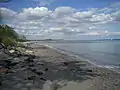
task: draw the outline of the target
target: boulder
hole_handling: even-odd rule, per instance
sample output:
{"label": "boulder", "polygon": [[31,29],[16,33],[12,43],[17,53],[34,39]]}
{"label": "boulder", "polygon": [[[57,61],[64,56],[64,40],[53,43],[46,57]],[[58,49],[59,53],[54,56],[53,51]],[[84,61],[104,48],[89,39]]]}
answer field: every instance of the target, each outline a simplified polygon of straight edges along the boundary
{"label": "boulder", "polygon": [[0,43],[0,49],[6,48],[4,47],[6,46],[2,43]]}
{"label": "boulder", "polygon": [[0,51],[0,60],[4,60],[8,59],[9,56],[5,53],[2,51]]}

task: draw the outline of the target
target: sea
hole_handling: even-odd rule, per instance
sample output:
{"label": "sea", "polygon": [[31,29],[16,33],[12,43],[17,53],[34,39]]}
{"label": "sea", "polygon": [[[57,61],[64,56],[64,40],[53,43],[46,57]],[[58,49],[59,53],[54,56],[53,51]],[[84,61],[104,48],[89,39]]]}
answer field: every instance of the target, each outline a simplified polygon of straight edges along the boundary
{"label": "sea", "polygon": [[47,44],[50,46],[51,46],[57,49],[61,50],[65,52],[70,52],[68,53],[73,54],[82,58],[86,60],[88,60],[95,65],[97,65],[99,67],[103,67],[114,70],[118,72],[120,72],[120,40],[112,40],[106,41],[108,40],[103,41],[99,41],[95,40],[96,41],[71,41],[73,42],[69,41],[63,41],[65,42],[60,41],[44,42]]}

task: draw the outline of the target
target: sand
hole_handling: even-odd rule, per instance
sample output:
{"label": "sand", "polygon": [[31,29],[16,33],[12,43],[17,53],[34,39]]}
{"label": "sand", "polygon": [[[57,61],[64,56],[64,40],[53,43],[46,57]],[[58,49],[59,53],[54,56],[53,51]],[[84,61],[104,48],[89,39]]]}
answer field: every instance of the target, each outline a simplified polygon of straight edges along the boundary
{"label": "sand", "polygon": [[[120,90],[120,74],[117,73],[113,71],[103,68],[97,67],[88,62],[74,56],[69,55],[65,53],[63,53],[55,49],[49,47],[45,45],[39,45],[39,43],[28,43],[29,48],[33,51],[33,53],[35,56],[35,58],[28,55],[27,58],[29,59],[26,59],[26,57],[24,55],[19,57],[14,57],[18,60],[20,59],[21,61],[16,65],[10,68],[9,72],[5,77],[3,81],[1,87],[0,85],[0,90]],[[28,58],[29,56],[30,58],[30,59]]]}
{"label": "sand", "polygon": [[[83,61],[80,63],[84,63],[87,65],[81,68],[85,68],[86,70],[86,67],[92,67],[91,69],[94,71],[91,73],[96,73],[100,75],[96,76],[86,79],[82,81],[77,80],[65,81],[63,79],[63,83],[64,81],[65,83],[66,84],[55,90],[120,90],[120,74],[117,73],[110,70],[104,68],[100,68],[90,65],[90,63],[82,60]],[[46,48],[42,48],[45,46],[41,45],[40,47],[40,44],[37,48],[36,50],[34,47],[33,47],[35,51],[35,55],[38,56],[42,57],[42,56],[46,57],[53,58],[53,59],[49,61],[48,59],[48,62],[58,63],[66,61],[68,62],[73,61],[82,61],[77,59],[79,58],[75,59],[77,58],[70,56],[66,54],[61,53],[57,51],[54,49],[48,47]],[[45,85],[47,83],[50,88],[51,86],[51,84],[48,84],[46,81]],[[58,82],[56,83],[59,83],[59,79]],[[51,83],[53,83],[52,81]],[[44,88],[43,90],[45,90]],[[39,48],[41,49],[38,49]]]}

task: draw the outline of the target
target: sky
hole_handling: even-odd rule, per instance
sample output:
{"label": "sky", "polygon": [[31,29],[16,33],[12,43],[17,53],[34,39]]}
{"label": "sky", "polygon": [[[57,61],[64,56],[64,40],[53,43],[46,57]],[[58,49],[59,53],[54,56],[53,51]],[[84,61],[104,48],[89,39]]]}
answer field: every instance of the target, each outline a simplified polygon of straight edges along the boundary
{"label": "sky", "polygon": [[0,3],[0,16],[1,14],[2,18],[0,21],[0,23],[9,25],[10,26],[14,28],[19,34],[24,35],[28,38],[26,39],[33,39],[31,40],[38,39],[46,39],[50,38],[55,39],[76,39],[78,40],[105,39],[113,38],[120,39],[120,0],[11,0],[10,2],[2,3]]}

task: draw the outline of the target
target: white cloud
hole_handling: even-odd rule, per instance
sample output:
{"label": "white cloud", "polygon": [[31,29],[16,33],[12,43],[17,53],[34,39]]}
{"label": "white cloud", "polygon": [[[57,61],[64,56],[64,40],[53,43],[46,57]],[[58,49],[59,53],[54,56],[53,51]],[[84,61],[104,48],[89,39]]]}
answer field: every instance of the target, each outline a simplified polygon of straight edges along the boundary
{"label": "white cloud", "polygon": [[20,19],[25,20],[37,20],[43,18],[44,18],[50,15],[51,12],[52,14],[52,11],[49,11],[48,8],[44,7],[37,7],[35,8],[29,8],[25,9],[27,8],[23,9],[23,10],[18,16]]}
{"label": "white cloud", "polygon": [[76,12],[74,15],[74,17],[79,18],[91,18],[93,14],[93,12],[91,11],[84,11],[82,12]]}
{"label": "white cloud", "polygon": [[[105,25],[109,23],[119,22],[120,20],[120,11],[118,10],[114,12],[111,13],[109,9],[108,11],[109,8],[95,9],[89,9],[86,11],[78,11],[75,9],[71,7],[59,7],[54,10],[50,10],[46,7],[37,7],[35,8],[25,8],[19,13],[16,12],[6,8],[2,8],[0,9],[2,13],[3,19],[7,20],[12,19],[11,25],[11,26],[15,28],[19,33],[28,35],[47,36],[53,36],[57,38],[57,36],[68,35],[74,35],[74,36],[79,34],[82,35],[108,35],[115,34],[113,35],[117,34],[113,32],[113,33],[105,33],[103,29],[100,33],[100,30],[101,28],[97,26],[101,25]],[[107,13],[101,12],[107,9],[108,10]],[[58,34],[59,33],[61,34]]]}
{"label": "white cloud", "polygon": [[110,14],[106,14],[102,13],[102,14],[93,15],[91,19],[89,20],[95,22],[106,23],[114,20],[114,19]]}
{"label": "white cloud", "polygon": [[5,8],[0,8],[0,13],[3,19],[7,20],[15,18],[17,13],[15,11]]}

